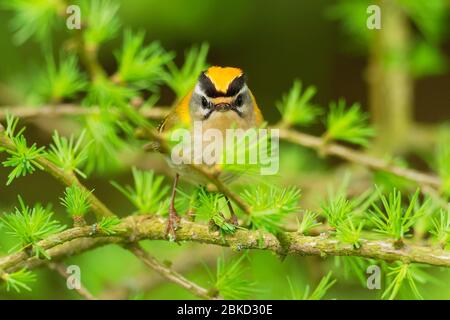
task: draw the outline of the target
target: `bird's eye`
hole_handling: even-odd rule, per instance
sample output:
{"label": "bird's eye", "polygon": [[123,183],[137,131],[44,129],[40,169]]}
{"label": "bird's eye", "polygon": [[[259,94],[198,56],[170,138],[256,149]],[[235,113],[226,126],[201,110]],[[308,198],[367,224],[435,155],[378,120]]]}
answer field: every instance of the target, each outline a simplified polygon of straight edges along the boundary
{"label": "bird's eye", "polygon": [[243,102],[243,98],[242,95],[239,95],[236,99],[235,101],[235,105],[238,107],[242,106]]}
{"label": "bird's eye", "polygon": [[203,108],[207,108],[209,105],[208,100],[203,96],[202,95],[201,102]]}

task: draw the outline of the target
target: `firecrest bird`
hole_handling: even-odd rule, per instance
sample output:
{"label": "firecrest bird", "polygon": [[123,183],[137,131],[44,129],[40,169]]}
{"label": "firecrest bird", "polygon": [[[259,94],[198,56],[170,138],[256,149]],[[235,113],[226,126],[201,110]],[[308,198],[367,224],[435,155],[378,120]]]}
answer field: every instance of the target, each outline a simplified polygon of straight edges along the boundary
{"label": "firecrest bird", "polygon": [[[246,83],[246,76],[240,68],[214,66],[201,73],[195,86],[173,109],[163,121],[158,128],[161,133],[166,133],[181,124],[193,133],[194,123],[201,122],[202,133],[211,128],[217,129],[223,133],[228,129],[248,129],[262,125],[263,117],[254,97]],[[174,206],[177,186],[180,174],[192,182],[192,176],[187,165],[174,165],[169,158],[169,162],[176,171],[169,208],[169,218],[165,234],[174,239],[179,217]],[[229,199],[225,197],[231,216],[231,222],[237,225],[237,218],[230,203]]]}

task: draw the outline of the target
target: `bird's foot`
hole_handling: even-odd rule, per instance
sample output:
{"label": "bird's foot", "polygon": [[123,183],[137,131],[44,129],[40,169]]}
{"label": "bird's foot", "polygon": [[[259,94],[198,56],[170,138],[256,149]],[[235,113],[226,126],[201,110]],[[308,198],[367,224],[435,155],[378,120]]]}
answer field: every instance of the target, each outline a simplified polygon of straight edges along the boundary
{"label": "bird's foot", "polygon": [[180,217],[177,213],[175,209],[169,209],[169,216],[165,232],[165,236],[171,241],[176,241],[176,231],[181,218]]}
{"label": "bird's foot", "polygon": [[238,225],[239,227],[238,219],[236,215],[234,214],[232,214],[229,220],[229,224],[230,223],[237,227]]}

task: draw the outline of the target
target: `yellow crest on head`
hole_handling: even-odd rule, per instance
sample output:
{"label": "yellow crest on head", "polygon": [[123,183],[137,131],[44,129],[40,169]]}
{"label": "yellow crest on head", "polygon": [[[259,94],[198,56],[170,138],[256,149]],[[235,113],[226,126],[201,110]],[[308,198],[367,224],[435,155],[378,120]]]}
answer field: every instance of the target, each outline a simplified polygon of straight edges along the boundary
{"label": "yellow crest on head", "polygon": [[229,85],[234,79],[242,75],[243,73],[242,69],[231,67],[224,67],[215,66],[208,68],[205,74],[211,81],[214,85],[217,91],[224,93],[226,93]]}

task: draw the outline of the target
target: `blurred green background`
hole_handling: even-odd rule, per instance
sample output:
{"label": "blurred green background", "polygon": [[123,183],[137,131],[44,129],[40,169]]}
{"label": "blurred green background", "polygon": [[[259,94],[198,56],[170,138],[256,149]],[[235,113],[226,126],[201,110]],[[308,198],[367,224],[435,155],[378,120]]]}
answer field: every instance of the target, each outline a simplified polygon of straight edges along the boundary
{"label": "blurred green background", "polygon": [[[214,1],[198,0],[184,1],[129,0],[120,2],[119,16],[125,27],[145,30],[148,42],[158,40],[165,49],[176,52],[176,63],[182,64],[184,51],[194,44],[209,43],[208,63],[216,65],[241,67],[248,75],[248,82],[267,120],[272,124],[280,118],[274,104],[291,86],[294,79],[299,79],[306,85],[314,85],[319,89],[314,101],[327,108],[329,102],[343,96],[349,103],[360,102],[365,110],[370,110],[369,88],[367,80],[371,47],[374,43],[372,31],[365,28],[366,12],[357,9],[366,8],[368,1],[332,1],[328,0],[278,1],[244,0]],[[95,294],[101,297],[124,298],[195,298],[187,292],[160,279],[145,268],[132,255],[118,247],[108,246],[69,259],[67,263],[81,265],[83,283]],[[262,287],[258,298],[284,299],[290,297],[287,276],[301,289],[315,285],[331,268],[339,282],[327,293],[327,298],[347,298],[362,299],[379,298],[380,292],[368,290],[352,277],[346,277],[342,269],[335,267],[334,258],[323,259],[318,257],[289,257],[282,259],[267,252],[251,252],[246,274]],[[413,54],[409,57],[425,72],[413,77],[413,121],[427,128],[450,120],[450,74],[447,66],[450,54],[450,41],[448,23],[449,2],[440,1],[445,22],[437,26],[439,37],[430,41],[415,18],[407,18],[411,42],[431,44],[421,58]],[[1,10],[0,18],[0,106],[24,105],[27,77],[38,69],[44,60],[39,44],[30,40],[21,47],[14,45],[10,25],[11,13]],[[28,203],[53,203],[59,220],[68,223],[58,199],[64,188],[42,171],[17,180],[8,189],[5,184],[8,171],[0,168],[0,209],[7,212],[17,204],[16,196],[20,191]],[[164,242],[145,242],[145,247],[159,258],[172,260],[175,268],[181,268],[186,276],[203,284],[209,283],[205,264],[214,270],[215,258],[223,252],[233,255],[230,250],[191,244],[180,245]],[[307,151],[286,146],[283,152],[281,180],[307,188],[306,181],[321,168],[336,165],[333,161],[318,160]],[[67,290],[63,280],[50,271],[42,269],[37,271],[39,280],[32,285],[33,291],[19,295],[0,289],[0,298],[44,298],[56,299],[77,298],[76,294]],[[96,194],[117,211],[125,214],[132,206],[109,184],[109,180],[131,183],[130,170],[126,169],[91,177],[86,184],[95,188]],[[47,144],[50,140],[49,131],[66,126],[42,119],[27,124],[27,137],[41,144]],[[100,61],[111,74],[116,66],[112,53],[123,43],[120,36],[101,47]],[[450,299],[450,288],[428,283],[420,288],[426,298]],[[165,164],[158,156],[148,156],[137,160],[137,165],[166,173]],[[163,87],[159,104],[168,106],[174,99],[173,93]],[[0,253],[6,253],[12,243],[10,239],[0,232]],[[450,280],[448,272],[437,269],[432,272],[439,278]],[[60,30],[56,35],[55,49],[63,44],[64,35]],[[323,190],[335,178],[323,175]],[[360,34],[354,32],[357,21],[362,21]],[[140,284],[149,282],[145,290],[140,291]],[[417,160],[415,164],[424,168],[424,161]],[[421,19],[433,19],[432,15]]]}

